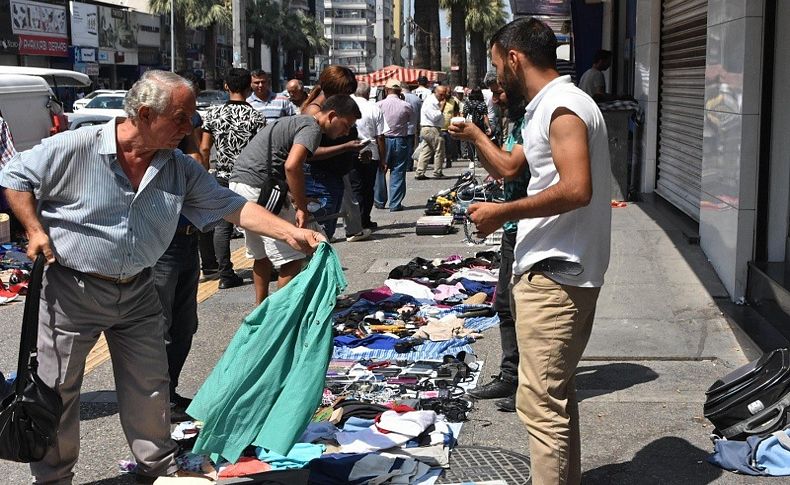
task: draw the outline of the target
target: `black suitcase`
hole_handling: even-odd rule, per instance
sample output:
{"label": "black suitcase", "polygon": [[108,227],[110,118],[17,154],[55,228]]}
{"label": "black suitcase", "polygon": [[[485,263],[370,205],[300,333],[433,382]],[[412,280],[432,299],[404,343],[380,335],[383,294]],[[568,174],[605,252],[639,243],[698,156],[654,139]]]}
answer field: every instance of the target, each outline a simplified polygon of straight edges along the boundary
{"label": "black suitcase", "polygon": [[786,427],[790,405],[790,349],[782,348],[765,354],[760,358],[739,368],[715,382],[706,392],[706,401],[704,405],[704,415],[716,428],[720,436],[729,439],[744,439],[750,435],[767,433]]}

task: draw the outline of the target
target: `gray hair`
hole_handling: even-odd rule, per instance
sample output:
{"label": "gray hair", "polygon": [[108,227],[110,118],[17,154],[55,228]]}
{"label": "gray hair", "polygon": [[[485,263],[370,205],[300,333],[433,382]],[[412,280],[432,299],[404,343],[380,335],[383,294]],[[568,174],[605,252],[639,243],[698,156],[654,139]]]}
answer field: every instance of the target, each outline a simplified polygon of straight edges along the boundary
{"label": "gray hair", "polygon": [[123,108],[129,119],[136,119],[139,109],[145,105],[158,114],[163,113],[169,106],[173,91],[180,86],[185,87],[194,92],[194,87],[192,83],[179,75],[171,72],[158,70],[149,70],[144,73],[139,80],[135,82],[124,98]]}
{"label": "gray hair", "polygon": [[366,82],[362,81],[358,83],[355,95],[362,98],[367,99],[369,98],[371,89],[370,85]]}
{"label": "gray hair", "polygon": [[486,73],[484,80],[484,84],[488,87],[490,87],[496,83],[497,83],[497,76],[496,71],[492,70],[491,70]]}

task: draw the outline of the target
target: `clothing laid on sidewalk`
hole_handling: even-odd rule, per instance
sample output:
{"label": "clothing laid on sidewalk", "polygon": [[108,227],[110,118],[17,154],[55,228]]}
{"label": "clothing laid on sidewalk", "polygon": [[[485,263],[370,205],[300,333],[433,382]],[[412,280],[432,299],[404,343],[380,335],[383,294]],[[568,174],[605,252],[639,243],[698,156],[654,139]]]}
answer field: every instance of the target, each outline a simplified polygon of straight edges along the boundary
{"label": "clothing laid on sidewalk", "polygon": [[305,429],[322,395],[326,370],[332,351],[332,335],[331,314],[336,298],[347,285],[342,269],[332,248],[327,243],[321,243],[308,266],[285,287],[268,298],[246,318],[225,352],[195,397],[187,412],[205,423],[193,449],[197,453],[213,453],[234,463],[250,443],[285,456]]}

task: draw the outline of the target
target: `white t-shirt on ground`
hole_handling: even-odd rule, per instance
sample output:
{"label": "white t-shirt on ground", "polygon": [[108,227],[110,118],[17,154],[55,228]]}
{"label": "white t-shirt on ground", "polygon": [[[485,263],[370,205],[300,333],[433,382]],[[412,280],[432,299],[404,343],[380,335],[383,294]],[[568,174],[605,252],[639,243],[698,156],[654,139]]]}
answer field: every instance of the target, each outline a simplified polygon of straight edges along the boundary
{"label": "white t-shirt on ground", "polygon": [[601,287],[609,264],[611,231],[611,172],[607,130],[603,117],[597,105],[591,98],[572,83],[570,76],[562,76],[548,83],[526,106],[523,131],[523,145],[531,176],[527,195],[532,196],[559,182],[559,175],[553,160],[549,138],[549,130],[552,116],[557,109],[564,107],[573,112],[586,124],[591,167],[592,191],[592,201],[585,207],[554,216],[523,219],[519,221],[515,251],[514,274],[520,275],[528,271],[532,265],[546,258],[552,258],[576,262],[583,266],[583,272],[578,276],[548,275],[558,283],[581,287]]}

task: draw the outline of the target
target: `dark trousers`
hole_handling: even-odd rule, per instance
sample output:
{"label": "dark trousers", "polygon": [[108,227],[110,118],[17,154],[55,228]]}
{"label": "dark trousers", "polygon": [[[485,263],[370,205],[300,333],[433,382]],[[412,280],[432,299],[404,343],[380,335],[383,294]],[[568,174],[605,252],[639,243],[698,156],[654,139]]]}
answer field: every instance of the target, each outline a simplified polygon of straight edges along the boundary
{"label": "dark trousers", "polygon": [[199,254],[199,235],[194,233],[190,235],[176,234],[167,250],[153,268],[154,283],[162,305],[165,328],[165,337],[170,383],[170,390],[172,396],[178,384],[180,374],[191,348],[193,336],[198,327],[197,306],[197,292],[200,273]]}
{"label": "dark trousers", "polygon": [[337,224],[337,214],[340,212],[345,188],[343,177],[337,175],[324,172],[318,172],[305,175],[305,184],[306,196],[310,199],[315,199],[320,207],[315,210],[311,209],[311,213],[316,219],[322,227],[328,239],[331,240],[334,234]]}
{"label": "dark trousers", "polygon": [[354,166],[349,174],[352,188],[360,206],[361,220],[363,227],[369,227],[371,222],[370,216],[374,203],[374,187],[379,163],[376,159],[366,163],[360,162],[355,162]]}
{"label": "dark trousers", "polygon": [[214,229],[212,229],[199,233],[199,249],[202,273],[212,273],[218,271],[218,262],[215,254],[214,241]]}
{"label": "dark trousers", "polygon": [[[213,238],[214,250],[218,266],[220,281],[227,281],[234,278],[236,275],[233,268],[233,264],[231,260],[230,241],[233,234],[234,228],[233,224],[223,219],[221,219],[214,228],[214,236]],[[227,179],[217,178],[217,182],[224,187],[228,187],[229,183]]]}
{"label": "dark trousers", "polygon": [[501,263],[494,306],[500,320],[500,327],[502,359],[500,366],[500,371],[504,380],[512,382],[516,382],[518,378],[519,355],[514,318],[512,314],[511,305],[512,285],[511,287],[512,267],[514,260],[514,248],[516,237],[516,232],[505,232],[502,237],[501,250]]}

